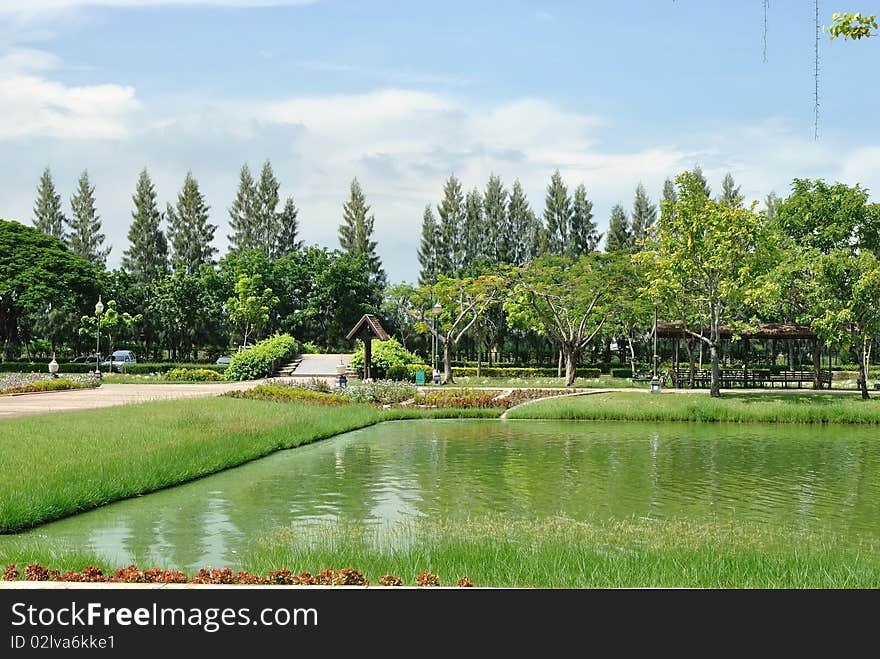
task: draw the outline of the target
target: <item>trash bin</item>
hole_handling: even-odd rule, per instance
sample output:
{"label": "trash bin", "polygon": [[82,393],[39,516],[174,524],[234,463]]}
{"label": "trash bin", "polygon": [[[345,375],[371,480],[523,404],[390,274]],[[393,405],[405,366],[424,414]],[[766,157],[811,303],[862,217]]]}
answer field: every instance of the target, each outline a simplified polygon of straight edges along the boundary
{"label": "trash bin", "polygon": [[415,373],[415,385],[425,385],[425,371],[421,370],[417,370]]}

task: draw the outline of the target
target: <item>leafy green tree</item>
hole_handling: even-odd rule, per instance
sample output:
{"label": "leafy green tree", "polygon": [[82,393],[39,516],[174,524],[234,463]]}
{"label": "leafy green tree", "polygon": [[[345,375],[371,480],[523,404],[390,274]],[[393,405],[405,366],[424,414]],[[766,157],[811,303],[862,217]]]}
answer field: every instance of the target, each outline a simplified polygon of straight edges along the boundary
{"label": "leafy green tree", "polygon": [[137,182],[136,191],[132,198],[134,203],[133,220],[128,232],[129,248],[123,253],[122,267],[133,274],[142,282],[147,283],[168,272],[168,248],[167,241],[160,227],[162,215],[158,208],[155,189],[146,168],[140,174]]}
{"label": "leafy green tree", "polygon": [[602,235],[598,233],[596,224],[593,220],[592,203],[587,197],[585,185],[579,184],[574,193],[570,225],[568,233],[569,239],[569,245],[568,254],[575,258],[581,255],[588,254],[596,251]]}
{"label": "leafy green tree", "polygon": [[633,239],[625,209],[620,204],[616,204],[612,209],[606,241],[605,251],[610,253],[618,251],[631,249],[633,244]]}
{"label": "leafy green tree", "polygon": [[98,294],[96,288],[98,278],[96,268],[88,261],[68,251],[60,240],[38,230],[15,222],[0,220],[0,329],[3,335],[3,361],[14,359],[14,350],[20,339],[20,322],[27,313],[35,310],[56,311],[84,309],[87,304],[93,304]]}
{"label": "leafy green tree", "polygon": [[175,272],[182,270],[185,274],[192,275],[197,273],[203,264],[211,264],[217,251],[211,244],[217,227],[209,222],[209,207],[206,203],[195,178],[188,171],[175,207],[167,205],[166,214],[168,221],[168,235],[172,248],[172,261]]}
{"label": "leafy green tree", "polygon": [[252,335],[257,335],[265,327],[269,320],[270,314],[279,302],[279,298],[275,296],[271,288],[264,287],[262,277],[259,273],[249,277],[245,275],[240,276],[235,285],[235,295],[227,299],[227,309],[232,323],[242,331],[242,345],[248,345],[248,340],[253,339]]}
{"label": "leafy green tree", "polygon": [[633,255],[626,251],[618,251],[609,255],[606,265],[610,280],[614,282],[613,288],[607,292],[609,301],[605,305],[612,308],[614,312],[609,315],[605,330],[611,332],[614,337],[625,342],[627,346],[632,373],[635,377],[638,370],[636,348],[636,344],[653,330],[654,311],[651,301],[642,293],[648,284],[644,263],[639,262]]}
{"label": "leafy green tree", "polygon": [[544,220],[547,233],[547,246],[550,253],[560,255],[566,254],[569,250],[569,243],[570,239],[568,233],[572,220],[572,204],[570,195],[558,169],[553,174],[547,188],[545,200]]}
{"label": "leafy green tree", "polygon": [[229,225],[233,233],[228,237],[230,245],[230,251],[241,251],[255,248],[259,246],[259,233],[256,216],[257,196],[256,184],[246,162],[240,169],[239,184],[235,199],[229,210]]}
{"label": "leafy green tree", "polygon": [[878,24],[876,15],[863,15],[860,13],[844,13],[836,12],[832,14],[832,23],[828,30],[830,34],[830,39],[833,40],[838,37],[842,37],[846,40],[857,40],[877,35]]}
{"label": "leafy green tree", "polygon": [[47,234],[59,239],[64,240],[64,227],[66,220],[61,208],[61,197],[56,191],[49,167],[46,167],[41,177],[37,190],[37,199],[33,208],[34,215],[33,222],[35,227]]}
{"label": "leafy green tree", "polygon": [[631,217],[632,245],[635,249],[641,249],[648,236],[648,232],[657,220],[657,210],[656,205],[652,203],[641,181],[636,188]]}
{"label": "leafy green tree", "polygon": [[272,254],[276,258],[295,252],[302,248],[302,241],[298,239],[299,224],[298,221],[298,211],[292,197],[287,197],[282,211],[278,217],[278,231]]}
{"label": "leafy green tree", "polygon": [[565,366],[565,386],[574,385],[577,361],[602,328],[610,312],[609,295],[616,288],[609,276],[607,256],[592,253],[575,259],[553,255],[547,255],[534,260],[511,273],[513,280],[512,289],[502,304],[513,326],[535,331],[550,338],[558,348]]}
{"label": "leafy green tree", "polygon": [[439,230],[430,205],[426,205],[423,215],[420,244],[418,251],[418,259],[420,267],[419,278],[419,285],[434,284],[439,273],[438,257]]}
{"label": "leafy green tree", "polygon": [[733,207],[742,207],[744,198],[741,192],[740,186],[736,185],[731,173],[727,172],[722,182],[722,191],[719,197],[720,202]]}
{"label": "leafy green tree", "polygon": [[262,167],[258,184],[255,191],[254,204],[254,214],[255,234],[257,245],[267,254],[271,255],[275,250],[279,226],[277,209],[279,202],[279,189],[280,185],[274,174],[270,161],[267,158]]}
{"label": "leafy green tree", "polygon": [[677,177],[678,195],[673,219],[668,205],[664,205],[651,250],[641,253],[637,258],[647,266],[650,284],[645,294],[663,309],[675,309],[684,301],[690,312],[687,318],[679,319],[684,325],[684,332],[708,346],[711,358],[711,396],[720,396],[720,349],[722,325],[736,333],[744,326],[737,324],[740,314],[750,300],[761,295],[760,284],[762,277],[772,264],[772,242],[762,218],[751,209],[738,208],[707,198],[699,176],[693,172],[686,172]]}
{"label": "leafy green tree", "polygon": [[437,269],[438,275],[455,276],[460,273],[462,261],[463,244],[462,237],[465,220],[465,206],[461,183],[453,174],[447,180],[444,186],[444,196],[438,207],[439,220],[438,224],[437,257]]}
{"label": "leafy green tree", "polygon": [[[413,294],[412,302],[419,319],[418,329],[419,333],[430,333],[435,337],[443,355],[444,373],[444,383],[454,383],[451,365],[451,353],[461,340],[490,307],[496,304],[504,290],[505,280],[498,275],[481,275],[476,277],[452,278],[441,275],[436,284],[422,287]],[[435,329],[433,307],[434,303],[440,303],[441,307]]]}
{"label": "leafy green tree", "polygon": [[384,325],[389,332],[399,335],[402,347],[408,350],[408,341],[417,335],[416,320],[417,314],[412,301],[416,288],[408,283],[402,282],[386,287],[384,291],[380,311],[381,317],[388,325]]}
{"label": "leafy green tree", "polygon": [[369,270],[372,280],[380,291],[386,285],[386,276],[382,268],[380,259],[376,253],[377,243],[372,240],[375,219],[375,215],[369,214],[370,206],[366,204],[365,196],[358,180],[354,179],[351,184],[349,200],[343,205],[343,221],[339,228],[339,240],[341,249],[352,257],[363,257]]}
{"label": "leafy green tree", "polygon": [[702,192],[707,198],[711,198],[712,194],[711,188],[699,164],[696,164],[691,172],[695,175],[696,179],[700,184]]}
{"label": "leafy green tree", "polygon": [[83,171],[78,181],[77,190],[71,197],[71,217],[69,221],[70,230],[66,238],[67,245],[72,252],[104,268],[110,248],[102,248],[105,237],[101,232],[101,221],[96,211],[94,194],[95,188],[90,183],[87,171]]}
{"label": "leafy green tree", "polygon": [[100,334],[106,341],[107,355],[112,354],[117,339],[131,332],[132,328],[142,321],[142,315],[131,316],[128,312],[118,312],[116,300],[107,300],[103,313],[99,316],[95,314],[89,314],[81,316],[80,321],[79,334],[95,339],[100,328]]}
{"label": "leafy green tree", "polygon": [[674,213],[674,205],[677,200],[677,191],[674,183],[671,179],[667,178],[664,182],[661,200],[661,206],[668,208],[670,213]]}

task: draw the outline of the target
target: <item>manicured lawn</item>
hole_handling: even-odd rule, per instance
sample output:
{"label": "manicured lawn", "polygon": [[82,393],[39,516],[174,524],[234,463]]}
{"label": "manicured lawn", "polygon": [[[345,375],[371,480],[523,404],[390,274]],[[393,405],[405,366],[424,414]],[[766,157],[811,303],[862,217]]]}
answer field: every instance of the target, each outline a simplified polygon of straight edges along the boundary
{"label": "manicured lawn", "polygon": [[880,399],[862,401],[856,392],[851,395],[810,393],[786,394],[765,392],[750,394],[725,393],[719,398],[711,398],[706,392],[698,393],[667,392],[660,394],[625,392],[615,392],[553,399],[528,404],[509,410],[507,417],[514,419],[630,420],[641,421],[750,422],[773,423],[823,423],[880,424]]}

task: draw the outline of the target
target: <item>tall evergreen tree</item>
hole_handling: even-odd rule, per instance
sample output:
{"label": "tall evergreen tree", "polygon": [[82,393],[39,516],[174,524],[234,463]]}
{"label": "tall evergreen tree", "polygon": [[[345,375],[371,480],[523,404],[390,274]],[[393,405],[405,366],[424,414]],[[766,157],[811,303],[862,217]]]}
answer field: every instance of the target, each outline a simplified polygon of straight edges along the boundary
{"label": "tall evergreen tree", "polygon": [[699,164],[696,164],[692,172],[697,176],[706,198],[711,198],[712,195],[710,186]]}
{"label": "tall evergreen tree", "polygon": [[518,178],[512,186],[507,211],[507,224],[509,228],[510,244],[510,262],[517,265],[521,265],[528,262],[538,254],[536,254],[538,239],[538,221],[529,205],[526,195]]}
{"label": "tall evergreen tree", "polygon": [[161,228],[162,214],[158,209],[156,192],[146,168],[139,174],[135,194],[131,197],[134,203],[133,218],[128,232],[129,248],[123,253],[122,268],[134,275],[140,282],[149,283],[168,272],[168,247],[166,238]]}
{"label": "tall evergreen tree", "polygon": [[465,214],[461,245],[461,270],[468,273],[471,267],[485,257],[489,256],[487,249],[489,245],[487,234],[488,228],[484,219],[482,194],[475,188],[467,194],[465,202]]}
{"label": "tall evergreen tree", "polygon": [[611,252],[631,249],[632,245],[632,235],[625,209],[619,203],[612,208],[609,224],[609,229],[607,234],[605,252]]}
{"label": "tall evergreen tree", "polygon": [[633,246],[637,249],[646,238],[650,228],[657,220],[657,206],[651,202],[641,181],[636,188],[631,217],[631,227]]}
{"label": "tall evergreen tree", "polygon": [[279,183],[274,174],[270,161],[267,159],[263,165],[255,192],[254,205],[254,219],[256,242],[266,255],[273,254],[278,232],[278,217],[277,208],[279,201]]}
{"label": "tall evergreen tree", "polygon": [[299,227],[298,216],[298,211],[292,197],[287,197],[283,208],[277,219],[277,234],[273,246],[272,256],[277,258],[300,250],[302,246],[302,241],[298,240],[298,231]]}
{"label": "tall evergreen tree", "polygon": [[374,215],[368,215],[370,208],[366,203],[365,195],[356,177],[352,182],[350,188],[350,197],[343,207],[343,220],[338,231],[340,245],[343,251],[355,257],[364,256],[371,276],[371,281],[381,289],[386,285],[386,276],[381,265],[381,261],[376,252],[377,243],[372,240],[375,219]]}
{"label": "tall evergreen tree", "polygon": [[589,254],[596,251],[602,236],[597,232],[597,224],[593,221],[592,202],[587,197],[585,185],[579,184],[574,193],[570,227],[568,232],[569,238],[569,248],[567,253],[575,258],[581,255]]}
{"label": "tall evergreen tree", "polygon": [[56,191],[49,167],[46,167],[40,179],[37,190],[37,198],[33,209],[34,213],[33,224],[39,230],[60,240],[64,240],[64,226],[66,219],[62,211],[61,197]]}
{"label": "tall evergreen tree", "polygon": [[462,231],[465,221],[465,211],[464,198],[460,181],[453,174],[447,180],[444,186],[444,197],[438,206],[439,224],[439,238],[437,246],[437,262],[438,274],[443,274],[449,276],[459,276],[461,267],[463,246]]}
{"label": "tall evergreen tree", "polygon": [[493,174],[489,178],[483,199],[484,224],[485,228],[484,237],[484,255],[495,260],[500,263],[511,263],[513,246],[509,218],[507,211],[508,199],[508,194],[500,177]]}
{"label": "tall evergreen tree", "polygon": [[67,236],[67,243],[70,250],[74,253],[104,268],[110,248],[102,248],[105,237],[100,231],[101,227],[100,217],[96,213],[94,193],[95,188],[90,183],[87,171],[83,171],[78,181],[77,189],[71,198],[71,217],[69,223],[70,231]]}
{"label": "tall evergreen tree", "polygon": [[764,212],[766,219],[770,222],[775,221],[778,206],[783,200],[772,190],[765,198],[765,208]]}
{"label": "tall evergreen tree", "polygon": [[569,249],[569,241],[568,230],[571,224],[572,208],[571,197],[558,169],[557,169],[552,176],[547,188],[545,203],[544,218],[547,235],[547,246],[550,253],[561,255],[566,254]]}
{"label": "tall evergreen tree", "polygon": [[670,217],[674,222],[675,216],[675,212],[674,205],[678,198],[676,185],[671,179],[667,178],[664,182],[661,202],[664,212],[670,213]]}
{"label": "tall evergreen tree", "polygon": [[737,186],[730,172],[725,174],[722,183],[722,191],[718,200],[722,203],[735,208],[742,208],[744,198],[740,190],[740,186]]}
{"label": "tall evergreen tree", "polygon": [[437,253],[439,233],[437,223],[430,205],[426,205],[423,215],[421,237],[418,253],[418,259],[420,267],[419,282],[420,286],[435,284],[439,273],[438,268]]}
{"label": "tall evergreen tree", "polygon": [[228,236],[231,251],[235,252],[256,249],[259,245],[259,234],[256,216],[257,194],[256,184],[246,162],[240,170],[239,184],[235,200],[229,210],[229,225],[233,233]]}
{"label": "tall evergreen tree", "polygon": [[168,203],[166,210],[166,216],[168,220],[168,236],[173,252],[172,261],[175,272],[182,271],[187,275],[195,274],[203,264],[213,263],[213,257],[217,250],[211,245],[217,226],[209,223],[209,208],[192,173],[188,171],[175,207]]}

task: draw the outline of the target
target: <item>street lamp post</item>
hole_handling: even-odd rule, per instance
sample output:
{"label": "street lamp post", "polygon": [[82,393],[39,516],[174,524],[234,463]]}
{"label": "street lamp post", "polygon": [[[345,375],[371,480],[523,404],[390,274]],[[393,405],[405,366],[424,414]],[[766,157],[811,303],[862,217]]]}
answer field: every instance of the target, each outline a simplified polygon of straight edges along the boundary
{"label": "street lamp post", "polygon": [[433,318],[433,327],[432,358],[432,366],[435,370],[437,367],[438,339],[437,341],[437,323],[438,317],[442,310],[442,305],[438,302],[437,302],[432,306]]}
{"label": "street lamp post", "polygon": [[101,378],[100,363],[100,323],[101,315],[105,309],[100,296],[99,295],[99,299],[95,306],[95,312],[97,320],[96,327],[96,361],[95,378]]}

